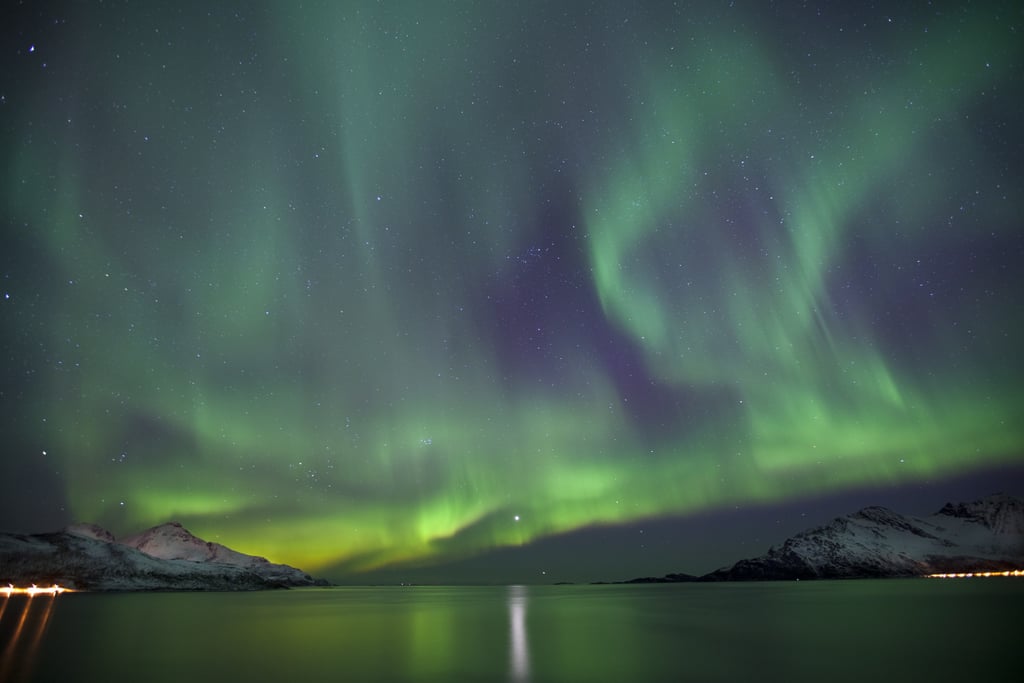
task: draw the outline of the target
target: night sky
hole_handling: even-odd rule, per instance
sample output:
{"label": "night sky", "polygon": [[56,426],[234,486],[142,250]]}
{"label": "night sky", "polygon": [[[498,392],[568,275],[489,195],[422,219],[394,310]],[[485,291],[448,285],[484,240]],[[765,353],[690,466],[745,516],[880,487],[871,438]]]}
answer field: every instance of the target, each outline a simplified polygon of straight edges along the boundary
{"label": "night sky", "polygon": [[204,538],[343,580],[574,580],[713,570],[840,513],[878,502],[915,515],[998,490],[1024,494],[1024,228],[1024,14],[1019,3],[620,2],[438,2],[28,2],[1,10],[0,342],[0,529],[42,532],[81,519],[126,534],[173,518]]}

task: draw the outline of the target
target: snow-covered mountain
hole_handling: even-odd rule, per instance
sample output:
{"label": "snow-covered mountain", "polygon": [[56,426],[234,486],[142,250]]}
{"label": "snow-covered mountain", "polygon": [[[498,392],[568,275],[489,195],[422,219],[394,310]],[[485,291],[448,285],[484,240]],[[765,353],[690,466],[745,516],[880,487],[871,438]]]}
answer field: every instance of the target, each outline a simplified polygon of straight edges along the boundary
{"label": "snow-covered mountain", "polygon": [[290,566],[271,563],[265,559],[236,552],[220,544],[208,543],[194,536],[177,523],[168,523],[118,541],[106,529],[90,524],[75,524],[60,532],[34,535],[0,534],[0,583],[50,585],[56,583],[66,587],[96,590],[246,590],[315,585],[321,582]]}
{"label": "snow-covered mountain", "polygon": [[119,543],[135,548],[152,557],[168,560],[181,560],[237,566],[251,571],[266,579],[289,585],[307,585],[311,580],[309,576],[297,569],[288,565],[271,563],[265,558],[241,553],[218,543],[208,542],[193,535],[178,522],[169,522],[151,528],[139,534],[119,539]]}
{"label": "snow-covered mountain", "polygon": [[802,532],[769,550],[765,556],[739,561],[731,567],[720,569],[699,579],[706,581],[882,577],[917,576],[943,572],[1014,569],[1024,567],[1024,500],[1003,494],[996,494],[970,503],[948,504],[933,515],[922,517],[904,516],[882,507],[869,507],[844,517],[837,518],[827,525]]}

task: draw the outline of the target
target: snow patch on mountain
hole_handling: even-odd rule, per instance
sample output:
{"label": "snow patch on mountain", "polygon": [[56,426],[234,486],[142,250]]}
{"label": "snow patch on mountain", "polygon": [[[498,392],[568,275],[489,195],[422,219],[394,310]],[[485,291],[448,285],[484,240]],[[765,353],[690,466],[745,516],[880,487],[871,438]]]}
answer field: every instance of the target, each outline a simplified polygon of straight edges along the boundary
{"label": "snow patch on mountain", "polygon": [[115,536],[110,532],[96,524],[86,523],[76,523],[65,528],[66,532],[72,534],[105,542],[115,542]]}
{"label": "snow patch on mountain", "polygon": [[936,513],[925,517],[905,516],[882,507],[868,507],[823,526],[803,532],[770,549],[765,556],[744,560],[705,576],[702,580],[734,580],[835,578],[916,576],[940,572],[974,570],[1003,570],[1024,566],[1024,501],[1002,493],[969,503],[948,504]]}
{"label": "snow patch on mountain", "polygon": [[176,522],[159,526],[118,542],[110,532],[91,524],[75,524],[60,532],[34,535],[0,534],[0,584],[29,585],[50,585],[56,583],[66,587],[93,590],[251,590],[324,584],[301,571],[288,565],[274,564],[261,557],[245,555],[219,544],[208,543],[194,536]]}
{"label": "snow patch on mountain", "polygon": [[287,565],[271,563],[264,557],[250,555],[239,552],[218,543],[208,542],[193,535],[178,522],[170,522],[150,528],[142,533],[120,539],[119,543],[135,548],[152,557],[169,560],[180,560],[224,564],[246,568],[270,579],[285,582],[294,582],[300,585],[311,578],[299,570]]}
{"label": "snow patch on mountain", "polygon": [[193,535],[178,522],[169,522],[151,528],[138,534],[122,538],[118,542],[136,548],[149,555],[163,559],[180,559],[201,562],[222,562],[230,564],[245,565],[251,560],[267,561],[263,558],[245,555],[220,544],[205,541]]}

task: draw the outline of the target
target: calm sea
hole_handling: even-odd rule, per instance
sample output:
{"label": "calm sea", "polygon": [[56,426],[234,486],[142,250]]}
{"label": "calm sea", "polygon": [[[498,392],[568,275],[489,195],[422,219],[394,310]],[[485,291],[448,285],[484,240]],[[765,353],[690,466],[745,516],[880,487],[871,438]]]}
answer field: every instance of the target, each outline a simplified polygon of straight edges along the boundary
{"label": "calm sea", "polygon": [[993,579],[702,584],[692,585],[325,588],[251,593],[66,594],[59,597],[0,597],[0,681],[354,681],[582,681],[590,682],[719,681],[960,681],[1002,677],[1024,665],[1020,625],[1024,612],[1024,579]]}

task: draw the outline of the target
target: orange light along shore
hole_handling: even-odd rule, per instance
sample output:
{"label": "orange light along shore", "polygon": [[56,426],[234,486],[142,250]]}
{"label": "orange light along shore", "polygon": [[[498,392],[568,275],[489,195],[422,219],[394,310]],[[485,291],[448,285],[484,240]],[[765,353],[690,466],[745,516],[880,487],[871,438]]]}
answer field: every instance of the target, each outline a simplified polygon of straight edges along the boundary
{"label": "orange light along shore", "polygon": [[951,578],[976,578],[980,577],[984,578],[995,577],[1024,577],[1024,570],[1009,570],[1005,571],[986,571],[974,572],[944,573],[932,574],[926,575],[926,578],[940,578],[944,579]]}
{"label": "orange light along shore", "polygon": [[41,594],[53,596],[67,592],[73,592],[73,590],[55,584],[50,587],[39,587],[34,584],[26,588],[15,587],[9,583],[8,586],[0,588],[0,592],[6,597],[13,595],[20,595],[24,594],[33,597]]}

